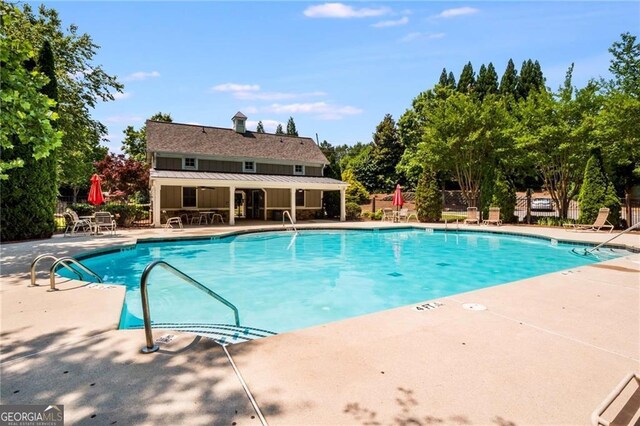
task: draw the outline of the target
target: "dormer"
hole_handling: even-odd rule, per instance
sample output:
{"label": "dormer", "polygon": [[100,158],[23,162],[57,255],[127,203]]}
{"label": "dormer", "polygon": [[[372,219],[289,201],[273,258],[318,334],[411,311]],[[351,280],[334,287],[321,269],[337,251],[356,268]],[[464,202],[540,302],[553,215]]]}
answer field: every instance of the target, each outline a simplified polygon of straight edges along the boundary
{"label": "dormer", "polygon": [[247,117],[243,114],[241,112],[237,112],[232,118],[233,126],[234,131],[238,133],[245,133],[246,129],[246,123]]}

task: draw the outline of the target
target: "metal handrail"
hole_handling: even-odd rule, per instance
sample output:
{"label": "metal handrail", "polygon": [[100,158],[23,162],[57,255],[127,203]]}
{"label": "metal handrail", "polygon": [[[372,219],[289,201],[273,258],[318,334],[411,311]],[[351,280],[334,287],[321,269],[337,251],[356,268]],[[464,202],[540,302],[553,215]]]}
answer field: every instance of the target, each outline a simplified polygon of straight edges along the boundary
{"label": "metal handrail", "polygon": [[585,254],[590,253],[591,253],[596,250],[622,235],[633,230],[634,229],[639,227],[640,226],[640,222],[639,222],[630,227],[602,243],[599,244],[593,248],[589,250],[585,250]]}
{"label": "metal handrail", "polygon": [[293,221],[290,213],[288,210],[284,210],[282,220],[283,222],[283,226],[285,226],[285,216],[288,216],[292,226],[293,230],[297,233],[298,233],[297,229]]}
{"label": "metal handrail", "polygon": [[623,391],[631,381],[635,379],[640,386],[640,374],[632,372],[625,376],[622,380],[592,414],[591,417],[591,421],[593,426],[598,426],[602,425],[607,426],[611,423],[601,418],[602,415],[609,407],[614,401]]}
{"label": "metal handrail", "polygon": [[157,260],[147,265],[141,276],[140,286],[145,334],[146,340],[146,346],[141,349],[141,353],[152,353],[158,350],[158,346],[154,344],[152,333],[148,298],[147,291],[147,281],[151,270],[157,266],[161,266],[175,275],[183,279],[190,284],[214,298],[226,306],[233,310],[235,319],[236,326],[240,326],[239,313],[235,305],[234,305],[221,296],[203,285],[194,279],[163,260]]}
{"label": "metal handrail", "polygon": [[[35,269],[38,262],[41,260],[49,258],[54,260],[54,262],[58,260],[58,258],[51,254],[43,254],[36,257],[33,261],[30,268],[31,280],[29,287],[40,286],[36,282],[36,273]],[[62,265],[66,268],[77,275],[79,279],[82,279],[82,274],[76,270],[72,268],[67,265]]]}
{"label": "metal handrail", "polygon": [[[77,271],[70,267],[67,263],[70,263],[80,268],[84,272],[96,278],[99,283],[103,282],[101,277],[96,273],[81,263],[76,259],[72,257],[62,257],[54,262],[50,269],[50,290],[47,291],[56,291],[55,284],[55,273],[58,266],[62,266],[73,271],[77,273]],[[82,275],[80,275],[80,279],[82,279]]]}

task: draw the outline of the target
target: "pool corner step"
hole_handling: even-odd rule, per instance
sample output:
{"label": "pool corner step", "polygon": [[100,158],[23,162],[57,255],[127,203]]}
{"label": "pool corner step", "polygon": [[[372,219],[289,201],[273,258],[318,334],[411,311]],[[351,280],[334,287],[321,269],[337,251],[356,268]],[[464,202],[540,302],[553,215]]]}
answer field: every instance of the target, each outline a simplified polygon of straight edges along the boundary
{"label": "pool corner step", "polygon": [[152,328],[173,330],[181,332],[193,334],[211,339],[222,345],[226,345],[240,343],[265,337],[276,335],[277,333],[267,330],[252,327],[238,326],[231,324],[188,323],[153,323]]}

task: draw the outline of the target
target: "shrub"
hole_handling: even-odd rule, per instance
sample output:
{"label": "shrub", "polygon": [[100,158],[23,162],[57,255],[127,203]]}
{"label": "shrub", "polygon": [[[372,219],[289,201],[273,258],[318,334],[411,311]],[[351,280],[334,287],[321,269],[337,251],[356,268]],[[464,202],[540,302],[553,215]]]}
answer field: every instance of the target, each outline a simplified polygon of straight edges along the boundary
{"label": "shrub", "polygon": [[92,205],[87,203],[74,203],[69,206],[70,209],[74,211],[79,215],[77,216],[90,216],[94,214],[96,210],[95,206]]}
{"label": "shrub", "polygon": [[346,214],[346,219],[349,220],[355,220],[359,218],[361,214],[362,210],[360,206],[356,203],[352,202],[347,202],[345,206]]}
{"label": "shrub", "polygon": [[383,216],[383,211],[384,210],[380,209],[375,212],[372,212],[371,215],[371,219],[374,220],[381,220]]}
{"label": "shrub", "polygon": [[130,226],[137,216],[139,210],[138,206],[131,204],[108,203],[103,205],[100,210],[108,212],[115,216],[116,220],[118,226]]}
{"label": "shrub", "polygon": [[442,211],[442,196],[437,181],[435,172],[429,167],[425,167],[419,179],[415,194],[418,219],[422,222],[428,221],[429,222],[439,221],[441,219]]}
{"label": "shrub", "polygon": [[515,207],[517,200],[515,189],[506,179],[500,171],[497,171],[495,181],[493,187],[493,192],[491,200],[491,207],[500,207],[500,219],[505,223],[512,223],[517,221],[517,216],[514,215]]}
{"label": "shrub", "polygon": [[369,192],[365,189],[364,185],[357,180],[352,170],[348,169],[342,173],[342,180],[350,184],[346,191],[346,202],[352,202],[358,205],[368,203],[370,200],[370,196]]}
{"label": "shrub", "polygon": [[608,207],[610,211],[608,219],[614,226],[619,226],[620,222],[620,202],[611,183],[608,183],[603,168],[602,163],[597,155],[592,155],[589,159],[586,166],[582,185],[578,199],[580,208],[580,214],[577,223],[590,224],[594,222],[598,214],[599,209],[603,207]]}

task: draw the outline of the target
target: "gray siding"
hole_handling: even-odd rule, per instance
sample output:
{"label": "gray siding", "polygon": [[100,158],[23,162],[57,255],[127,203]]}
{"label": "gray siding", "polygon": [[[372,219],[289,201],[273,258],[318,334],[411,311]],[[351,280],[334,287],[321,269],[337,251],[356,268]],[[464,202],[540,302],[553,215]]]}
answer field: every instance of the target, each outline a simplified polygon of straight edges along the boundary
{"label": "gray siding", "polygon": [[305,167],[305,175],[308,176],[322,176],[323,171],[323,167],[312,167],[309,166]]}
{"label": "gray siding", "polygon": [[256,163],[256,173],[261,174],[266,174],[287,175],[293,175],[293,165],[268,164],[262,163]]}
{"label": "gray siding", "polygon": [[198,159],[198,170],[201,171],[215,172],[238,173],[242,173],[242,163],[240,162],[227,161],[217,160],[210,160]]}
{"label": "gray siding", "polygon": [[173,157],[156,157],[156,170],[182,170],[182,159],[178,157],[179,158]]}

